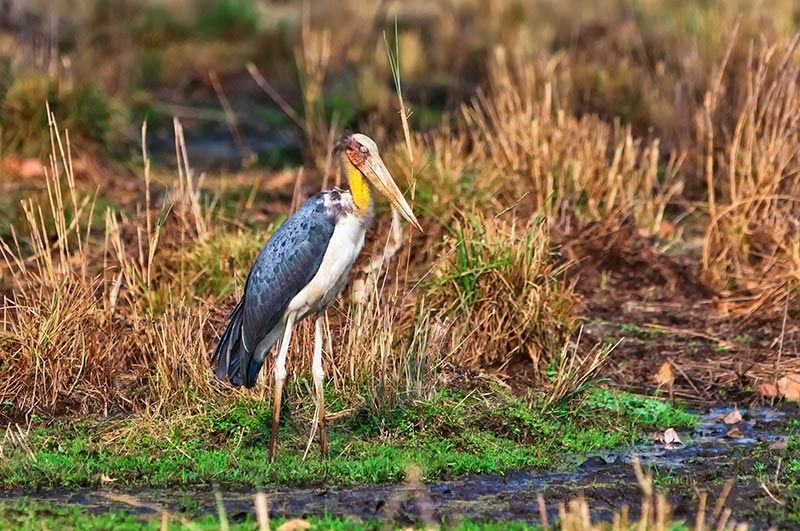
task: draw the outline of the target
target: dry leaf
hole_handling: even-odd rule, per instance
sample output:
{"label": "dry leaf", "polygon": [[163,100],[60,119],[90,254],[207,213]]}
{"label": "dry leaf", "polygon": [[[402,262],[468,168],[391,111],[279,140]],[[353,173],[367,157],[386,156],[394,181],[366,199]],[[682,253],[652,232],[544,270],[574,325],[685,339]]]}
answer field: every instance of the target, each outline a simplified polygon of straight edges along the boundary
{"label": "dry leaf", "polygon": [[277,531],[301,531],[310,529],[312,527],[308,521],[301,519],[293,519],[285,522],[277,528]]}
{"label": "dry leaf", "polygon": [[791,373],[778,380],[777,384],[779,393],[788,400],[796,401],[800,401],[800,374],[796,373]]}
{"label": "dry leaf", "polygon": [[32,158],[21,159],[21,158],[11,156],[5,157],[0,166],[7,173],[27,179],[41,179],[45,177],[45,166],[40,160]]}
{"label": "dry leaf", "polygon": [[658,371],[654,376],[655,382],[660,386],[666,385],[669,386],[673,385],[675,378],[674,373],[669,362],[664,362]]}
{"label": "dry leaf", "polygon": [[23,159],[20,169],[20,176],[27,179],[39,179],[45,177],[45,168],[42,162],[33,158]]}
{"label": "dry leaf", "polygon": [[722,299],[714,299],[713,303],[714,302],[717,313],[722,317],[727,316],[731,313],[732,308],[730,303],[726,300]]}
{"label": "dry leaf", "polygon": [[776,441],[769,445],[769,449],[774,450],[785,450],[787,446],[787,442],[784,438],[784,440],[780,440]]}
{"label": "dry leaf", "polygon": [[772,383],[764,383],[759,386],[758,391],[762,396],[772,398],[779,397],[783,397],[789,400],[796,401],[800,401],[800,374],[796,373],[791,373],[777,380],[777,386]]}
{"label": "dry leaf", "polygon": [[726,433],[725,437],[732,438],[742,438],[745,436],[744,435],[741,430],[737,427],[733,427]]}
{"label": "dry leaf", "polygon": [[100,475],[100,483],[102,484],[106,484],[111,483],[117,481],[117,478],[113,478],[108,475],[104,473]]}
{"label": "dry leaf", "polygon": [[658,432],[654,434],[653,439],[663,444],[668,447],[671,447],[675,445],[683,445],[683,443],[680,439],[677,433],[673,428],[668,428],[663,434]]}
{"label": "dry leaf", "polygon": [[723,422],[728,425],[736,424],[742,421],[742,416],[739,410],[738,411],[738,406],[735,406],[733,410],[729,413],[723,417]]}
{"label": "dry leaf", "polygon": [[668,221],[662,220],[660,224],[659,231],[659,238],[664,240],[671,239],[675,235],[676,231],[674,225]]}
{"label": "dry leaf", "polygon": [[772,398],[777,397],[778,393],[777,387],[771,383],[765,383],[758,386],[758,393],[765,397]]}
{"label": "dry leaf", "polygon": [[671,428],[664,431],[663,440],[666,445],[672,444],[683,444],[678,435],[675,429]]}

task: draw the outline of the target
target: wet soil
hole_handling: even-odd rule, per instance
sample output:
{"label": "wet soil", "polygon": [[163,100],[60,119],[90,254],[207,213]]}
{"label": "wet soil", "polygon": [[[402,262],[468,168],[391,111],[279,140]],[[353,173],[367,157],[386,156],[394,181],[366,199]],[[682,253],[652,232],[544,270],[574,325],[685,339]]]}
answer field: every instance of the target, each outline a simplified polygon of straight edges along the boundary
{"label": "wet soil", "polygon": [[[621,342],[611,355],[602,373],[620,387],[651,394],[660,387],[675,397],[702,406],[738,402],[771,403],[771,397],[762,397],[758,392],[760,385],[773,382],[776,375],[800,372],[800,322],[796,315],[798,308],[767,302],[745,291],[731,292],[717,290],[704,279],[701,256],[702,241],[689,239],[679,248],[665,249],[663,241],[640,234],[630,219],[612,220],[588,225],[573,233],[556,235],[563,257],[572,263],[566,274],[575,285],[582,302],[583,347],[588,349],[600,342]],[[661,366],[668,362],[676,378],[671,385],[659,385],[655,377]]]}
{"label": "wet soil", "polygon": [[[708,492],[711,508],[727,479],[734,478],[733,487],[726,503],[735,519],[748,521],[752,529],[764,529],[800,511],[800,497],[787,497],[779,507],[761,487],[758,471],[773,475],[780,452],[773,444],[786,440],[788,422],[798,416],[798,407],[787,406],[779,410],[763,408],[742,411],[744,419],[736,425],[741,436],[733,437],[726,435],[731,428],[721,420],[730,409],[715,409],[703,415],[700,423],[690,432],[680,434],[684,445],[668,446],[655,441],[620,450],[598,452],[565,459],[561,467],[553,470],[528,470],[499,475],[472,475],[456,479],[414,484],[367,486],[344,488],[324,485],[308,488],[266,489],[274,517],[342,516],[376,519],[389,517],[401,521],[417,521],[426,514],[438,520],[524,520],[535,524],[540,518],[538,495],[543,496],[550,520],[557,516],[559,505],[583,495],[591,503],[593,519],[609,520],[625,506],[629,506],[631,517],[637,517],[643,494],[634,474],[632,459],[638,458],[655,479],[657,489],[666,493],[676,519],[695,520],[700,491]],[[43,490],[35,493],[7,491],[0,493],[0,503],[27,499],[32,502],[79,506],[90,511],[124,510],[143,515],[166,510],[191,514],[216,512],[214,491],[208,485],[193,488],[161,490],[156,489],[118,490],[111,488],[67,490]],[[222,492],[228,515],[235,519],[254,513],[253,501],[254,489],[229,488],[222,486]]]}

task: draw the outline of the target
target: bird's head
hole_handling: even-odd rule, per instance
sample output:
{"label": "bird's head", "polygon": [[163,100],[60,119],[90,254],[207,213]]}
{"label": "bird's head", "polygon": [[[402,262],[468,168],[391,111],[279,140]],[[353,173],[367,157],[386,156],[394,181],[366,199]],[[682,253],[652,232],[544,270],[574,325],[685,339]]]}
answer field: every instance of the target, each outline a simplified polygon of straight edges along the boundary
{"label": "bird's head", "polygon": [[411,224],[420,231],[422,230],[412,210],[394,181],[380,156],[377,145],[371,138],[359,133],[353,133],[344,136],[338,147],[341,152],[345,164],[351,164],[357,171],[361,173],[374,189],[386,197],[397,211]]}

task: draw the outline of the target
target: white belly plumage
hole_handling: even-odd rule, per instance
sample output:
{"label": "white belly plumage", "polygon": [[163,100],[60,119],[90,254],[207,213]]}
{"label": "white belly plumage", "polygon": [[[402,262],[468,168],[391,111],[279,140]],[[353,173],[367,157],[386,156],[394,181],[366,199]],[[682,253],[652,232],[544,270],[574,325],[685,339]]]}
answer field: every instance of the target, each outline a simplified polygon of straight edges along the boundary
{"label": "white belly plumage", "polygon": [[292,299],[278,324],[261,340],[256,349],[255,357],[261,360],[283,334],[288,316],[295,313],[294,323],[298,322],[310,314],[321,311],[333,303],[347,282],[350,270],[364,244],[365,228],[361,220],[352,215],[344,215],[337,222],[319,269],[310,282]]}
{"label": "white belly plumage", "polygon": [[312,279],[291,301],[284,315],[284,320],[287,315],[296,312],[297,316],[295,322],[312,313],[320,311],[332,303],[345,286],[352,265],[363,247],[365,230],[360,220],[351,215],[344,215],[337,223],[318,271]]}

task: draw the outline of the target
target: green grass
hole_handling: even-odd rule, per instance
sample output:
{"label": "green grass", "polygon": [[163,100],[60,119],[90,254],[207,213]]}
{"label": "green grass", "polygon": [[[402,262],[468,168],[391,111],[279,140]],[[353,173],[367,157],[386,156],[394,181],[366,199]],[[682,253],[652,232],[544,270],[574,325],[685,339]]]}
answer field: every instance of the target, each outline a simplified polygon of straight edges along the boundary
{"label": "green grass", "polygon": [[[300,462],[307,438],[311,405],[290,398],[284,412],[279,457],[273,465],[266,460],[271,412],[266,402],[244,399],[189,417],[134,418],[118,420],[43,420],[30,434],[27,444],[33,455],[18,447],[3,448],[6,458],[0,465],[0,483],[4,488],[49,486],[70,487],[99,485],[103,474],[114,478],[117,485],[171,486],[217,482],[244,485],[371,484],[403,481],[408,464],[418,464],[427,480],[449,478],[468,473],[502,474],[509,470],[553,465],[564,455],[623,445],[638,439],[638,434],[655,427],[691,425],[694,417],[659,401],[595,389],[581,404],[562,407],[541,415],[539,404],[498,391],[440,391],[432,400],[411,403],[378,417],[363,411],[346,420],[333,423],[329,430],[330,460],[322,461],[315,445],[305,463]],[[329,401],[336,409],[336,396]]]}
{"label": "green grass", "polygon": [[43,102],[48,102],[51,110],[63,131],[69,130],[72,145],[88,146],[102,146],[113,151],[122,134],[123,127],[127,120],[127,109],[105,95],[92,84],[74,85],[37,74],[29,74],[6,80],[0,84],[0,146],[3,154],[16,153],[26,156],[40,157],[50,149],[51,143],[46,107]]}
{"label": "green grass", "polygon": [[624,415],[630,419],[634,424],[638,424],[663,428],[677,428],[693,425],[696,420],[695,416],[678,407],[672,405],[665,401],[657,400],[624,392],[612,392],[600,389],[593,389],[587,394],[583,406],[593,411],[604,410],[612,414]]}
{"label": "green grass", "polygon": [[240,39],[255,35],[258,29],[259,13],[255,4],[250,0],[216,0],[199,11],[197,25],[201,35],[207,38],[223,38]]}
{"label": "green grass", "polygon": [[[97,513],[87,513],[79,507],[56,507],[44,505],[33,505],[22,502],[14,504],[0,504],[0,528],[7,529],[39,531],[43,529],[86,530],[147,531],[161,529],[161,515],[143,516],[136,516],[121,510]],[[307,519],[311,530],[344,531],[377,531],[387,529],[409,529],[408,525],[395,524],[387,527],[383,521],[345,518],[327,516]],[[539,529],[522,521],[499,522],[472,522],[467,520],[456,524],[446,525],[442,529],[456,531],[521,531]],[[193,528],[203,531],[220,529],[220,518],[212,515],[205,515],[190,519]],[[229,528],[233,531],[258,530],[258,525],[249,514],[243,521],[229,521]],[[186,529],[190,528],[173,519],[168,526],[170,530]],[[280,519],[271,520],[272,529],[277,529],[284,521]]]}
{"label": "green grass", "polygon": [[624,323],[619,327],[620,331],[626,334],[631,334],[654,338],[663,337],[667,336],[667,331],[659,328],[649,327],[643,327],[633,323]]}
{"label": "green grass", "polygon": [[259,231],[254,233],[246,231],[220,233],[211,238],[193,244],[183,252],[181,264],[174,267],[184,269],[183,273],[191,280],[191,294],[199,298],[211,295],[218,298],[226,295],[232,291],[236,282],[244,284],[245,278],[236,278],[236,274],[245,275],[268,236]]}

